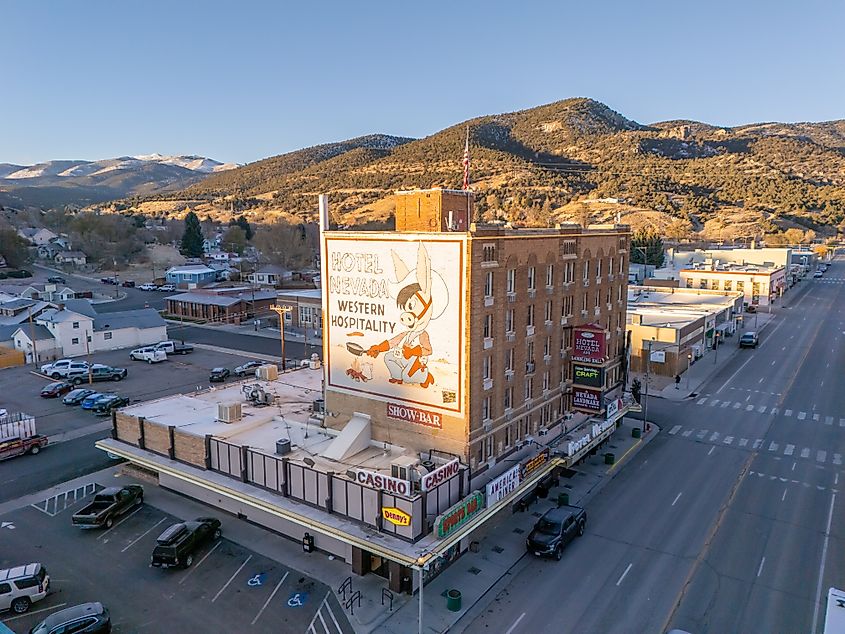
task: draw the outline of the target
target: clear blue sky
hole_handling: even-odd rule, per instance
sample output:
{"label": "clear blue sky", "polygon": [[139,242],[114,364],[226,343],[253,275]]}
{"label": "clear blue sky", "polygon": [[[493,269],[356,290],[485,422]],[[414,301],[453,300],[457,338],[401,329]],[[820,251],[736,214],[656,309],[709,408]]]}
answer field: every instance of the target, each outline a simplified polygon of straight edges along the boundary
{"label": "clear blue sky", "polygon": [[248,162],[303,147],[377,132],[420,137],[478,115],[517,110],[574,96],[590,96],[641,123],[684,117],[727,126],[762,121],[812,121],[842,118],[845,99],[845,2],[718,1],[489,2],[340,2],[84,1],[8,0],[0,4],[0,60],[0,161],[27,164],[53,159],[95,159],[140,153],[200,154],[224,161]]}

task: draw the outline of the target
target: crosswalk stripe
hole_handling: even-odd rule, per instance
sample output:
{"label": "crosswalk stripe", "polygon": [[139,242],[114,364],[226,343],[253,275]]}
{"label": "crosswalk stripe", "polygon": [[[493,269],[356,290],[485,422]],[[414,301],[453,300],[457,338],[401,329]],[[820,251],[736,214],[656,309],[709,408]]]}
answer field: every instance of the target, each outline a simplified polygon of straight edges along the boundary
{"label": "crosswalk stripe", "polygon": [[804,420],[806,417],[806,413],[802,411],[798,413],[797,418],[800,420]]}
{"label": "crosswalk stripe", "polygon": [[682,426],[680,425],[676,425],[670,429],[669,434],[670,435],[674,435],[680,430]]}
{"label": "crosswalk stripe", "polygon": [[790,456],[794,453],[795,445],[791,444],[787,444],[784,453],[786,456]]}
{"label": "crosswalk stripe", "polygon": [[839,426],[841,427],[845,427],[845,418],[840,418],[839,421]]}
{"label": "crosswalk stripe", "polygon": [[773,452],[778,450],[778,443],[772,442],[771,442],[769,447],[768,450]]}
{"label": "crosswalk stripe", "polygon": [[702,405],[709,399],[705,398],[701,398],[698,402],[697,400],[697,405]]}
{"label": "crosswalk stripe", "polygon": [[714,407],[721,401],[718,399],[713,399],[709,404],[710,407]]}
{"label": "crosswalk stripe", "polygon": [[726,444],[732,444],[734,437],[732,436],[726,436],[723,441],[725,445]]}
{"label": "crosswalk stripe", "polygon": [[793,412],[794,411],[790,409],[786,409],[784,413],[785,416],[790,417],[792,416]]}
{"label": "crosswalk stripe", "polygon": [[683,431],[681,435],[684,437],[688,437],[692,434],[694,430],[690,429],[691,430],[687,430]]}
{"label": "crosswalk stripe", "polygon": [[833,464],[837,465],[841,465],[842,463],[842,455],[837,453],[835,453],[833,457]]}
{"label": "crosswalk stripe", "polygon": [[711,442],[717,441],[720,436],[720,433],[718,432],[713,432],[713,433],[709,439],[710,443]]}
{"label": "crosswalk stripe", "polygon": [[810,449],[808,448],[804,448],[801,450],[801,454],[800,454],[802,458],[808,458],[810,453]]}
{"label": "crosswalk stripe", "polygon": [[817,452],[816,461],[824,463],[826,459],[826,451],[822,450],[818,450]]}
{"label": "crosswalk stripe", "polygon": [[828,425],[832,425],[833,423],[833,417],[831,416],[826,416],[825,420],[825,424]]}
{"label": "crosswalk stripe", "polygon": [[753,443],[753,444],[752,448],[755,450],[759,448],[762,444],[763,443],[763,439],[756,439]]}
{"label": "crosswalk stripe", "polygon": [[739,446],[742,447],[748,446],[747,445],[748,443],[748,439],[744,438],[741,438],[739,442]]}
{"label": "crosswalk stripe", "polygon": [[737,402],[736,401],[733,405],[733,409],[738,409],[741,407],[741,403]]}
{"label": "crosswalk stripe", "polygon": [[764,406],[760,406],[758,409],[758,413],[765,413],[767,408]]}
{"label": "crosswalk stripe", "polygon": [[731,402],[727,401],[723,401],[720,407],[722,408],[726,408],[731,405]]}
{"label": "crosswalk stripe", "polygon": [[771,409],[770,414],[773,415],[778,415],[779,413],[779,408],[775,407]]}
{"label": "crosswalk stripe", "polygon": [[697,435],[698,440],[699,439],[702,439],[707,435],[708,431],[709,430],[704,429],[700,431],[699,431]]}
{"label": "crosswalk stripe", "polygon": [[818,413],[814,413],[813,416],[813,421],[819,421],[820,417]]}
{"label": "crosswalk stripe", "polygon": [[750,404],[745,407],[746,411],[751,411],[753,410],[755,406]]}

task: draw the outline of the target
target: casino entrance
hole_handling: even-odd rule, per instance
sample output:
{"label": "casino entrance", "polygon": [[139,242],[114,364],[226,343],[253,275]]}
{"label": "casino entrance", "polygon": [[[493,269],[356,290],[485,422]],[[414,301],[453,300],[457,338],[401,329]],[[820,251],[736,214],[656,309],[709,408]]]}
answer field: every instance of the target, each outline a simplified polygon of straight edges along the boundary
{"label": "casino entrance", "polygon": [[372,573],[388,580],[388,586],[391,591],[412,594],[413,590],[412,577],[412,572],[410,568],[401,564],[382,557],[364,549],[352,546],[352,572],[360,576]]}

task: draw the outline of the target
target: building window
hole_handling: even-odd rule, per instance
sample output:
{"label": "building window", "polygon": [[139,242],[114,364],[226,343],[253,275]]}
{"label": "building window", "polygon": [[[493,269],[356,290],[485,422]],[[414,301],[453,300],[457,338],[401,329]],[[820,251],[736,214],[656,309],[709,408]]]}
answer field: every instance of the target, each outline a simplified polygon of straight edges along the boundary
{"label": "building window", "polygon": [[719,290],[719,279],[714,279],[712,280],[711,281],[711,290]]}
{"label": "building window", "polygon": [[689,288],[693,288],[694,286],[694,279],[692,278],[687,278],[686,283],[686,287]]}
{"label": "building window", "polygon": [[508,333],[514,332],[514,309],[508,309],[505,314],[505,331]]}
{"label": "building window", "polygon": [[707,280],[705,279],[701,279],[699,282],[699,288],[702,289],[707,289]]}
{"label": "building window", "polygon": [[613,275],[613,261],[614,261],[612,257],[608,258],[608,273],[609,275]]}
{"label": "building window", "polygon": [[112,338],[112,333],[110,332],[105,332],[104,335],[104,340],[111,340]]}
{"label": "building window", "polygon": [[485,276],[485,280],[484,291],[485,297],[492,297],[494,288],[493,283],[493,271],[487,271]]}
{"label": "building window", "polygon": [[597,258],[596,269],[596,276],[599,277],[601,276],[601,258]]}
{"label": "building window", "polygon": [[482,404],[482,419],[486,420],[491,418],[490,413],[491,415],[491,400],[489,396],[483,399]]}
{"label": "building window", "polygon": [[80,323],[78,322],[73,322],[72,324],[72,328],[75,329],[79,329],[80,325]]}
{"label": "building window", "polygon": [[536,290],[536,274],[535,267],[528,267],[528,290]]}
{"label": "building window", "polygon": [[574,282],[575,262],[568,262],[566,268],[566,277],[565,282],[570,283]]}
{"label": "building window", "polygon": [[299,324],[311,324],[312,322],[313,308],[305,306],[299,306]]}
{"label": "building window", "polygon": [[594,298],[595,303],[595,307],[598,308],[599,307],[600,299],[600,291],[597,290],[595,294],[595,300]]}
{"label": "building window", "polygon": [[529,400],[533,398],[533,383],[531,378],[526,378],[524,385],[524,399]]}
{"label": "building window", "polygon": [[552,302],[553,301],[549,300],[545,302],[544,318],[546,322],[551,322],[552,318]]}
{"label": "building window", "polygon": [[488,314],[489,315],[485,315],[484,321],[483,334],[484,338],[491,338],[493,330],[493,316]]}
{"label": "building window", "polygon": [[545,338],[544,347],[544,357],[550,356],[551,352],[551,338],[552,337],[548,336]]}
{"label": "building window", "polygon": [[491,379],[491,357],[486,355],[483,359],[483,379]]}
{"label": "building window", "polygon": [[72,338],[72,345],[78,345],[79,343],[79,338]]}
{"label": "building window", "polygon": [[534,304],[529,304],[527,308],[527,326],[534,326]]}
{"label": "building window", "polygon": [[508,269],[507,274],[507,293],[516,293],[516,269]]}
{"label": "building window", "polygon": [[506,351],[505,356],[505,370],[513,371],[514,365],[514,350],[515,349],[511,348]]}
{"label": "building window", "polygon": [[572,255],[576,254],[576,240],[564,240],[562,244],[561,250],[562,254],[567,255]]}
{"label": "building window", "polygon": [[622,300],[622,289],[623,289],[622,285],[620,285],[617,290],[617,301],[621,302]]}
{"label": "building window", "polygon": [[534,341],[528,341],[526,348],[526,358],[527,362],[533,364],[534,360]]}
{"label": "building window", "polygon": [[586,311],[587,310],[588,298],[588,293],[585,292],[582,296],[582,311]]}
{"label": "building window", "polygon": [[736,289],[740,292],[744,292],[744,282],[742,281],[737,281]]}
{"label": "building window", "polygon": [[619,271],[621,274],[624,270],[624,256],[620,254],[619,261]]}
{"label": "building window", "polygon": [[549,371],[545,371],[543,375],[542,386],[543,391],[548,391],[550,382],[550,375]]}
{"label": "building window", "polygon": [[504,409],[511,409],[513,406],[513,387],[507,387],[504,392]]}
{"label": "building window", "polygon": [[732,289],[732,280],[725,280],[724,283],[724,290],[727,291],[731,291]]}
{"label": "building window", "polygon": [[554,287],[554,265],[548,264],[546,270],[546,287]]}
{"label": "building window", "polygon": [[511,446],[512,440],[512,433],[511,426],[507,425],[505,429],[505,446],[509,448]]}
{"label": "building window", "polygon": [[487,436],[485,441],[486,449],[486,455],[488,460],[493,457],[493,450],[494,438],[492,434]]}
{"label": "building window", "polygon": [[589,271],[590,265],[589,260],[585,260],[583,266],[583,282],[587,282],[589,275]]}
{"label": "building window", "polygon": [[573,296],[567,296],[563,298],[562,307],[562,316],[564,317],[573,316]]}
{"label": "building window", "polygon": [[484,245],[482,250],[483,256],[483,262],[496,262],[496,245]]}

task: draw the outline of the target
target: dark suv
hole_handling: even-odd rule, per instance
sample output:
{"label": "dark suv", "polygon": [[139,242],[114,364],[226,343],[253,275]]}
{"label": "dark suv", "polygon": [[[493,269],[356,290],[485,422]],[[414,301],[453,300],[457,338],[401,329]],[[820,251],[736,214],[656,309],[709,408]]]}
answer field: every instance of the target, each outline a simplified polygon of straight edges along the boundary
{"label": "dark suv", "polygon": [[49,616],[31,630],[29,634],[65,634],[70,632],[84,634],[107,634],[111,632],[110,616],[108,611],[100,602],[91,602],[64,609],[54,613]]}
{"label": "dark suv", "polygon": [[552,556],[559,561],[562,556],[562,550],[574,537],[583,535],[586,523],[586,511],[580,507],[568,506],[563,506],[550,510],[539,519],[526,541],[528,551],[535,555],[542,556]]}
{"label": "dark suv", "polygon": [[215,518],[200,517],[193,521],[183,522],[175,524],[166,529],[158,538],[151,557],[152,566],[165,568],[172,567],[189,567],[193,562],[193,555],[202,545],[211,540],[219,539],[222,534],[220,521]]}

